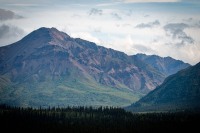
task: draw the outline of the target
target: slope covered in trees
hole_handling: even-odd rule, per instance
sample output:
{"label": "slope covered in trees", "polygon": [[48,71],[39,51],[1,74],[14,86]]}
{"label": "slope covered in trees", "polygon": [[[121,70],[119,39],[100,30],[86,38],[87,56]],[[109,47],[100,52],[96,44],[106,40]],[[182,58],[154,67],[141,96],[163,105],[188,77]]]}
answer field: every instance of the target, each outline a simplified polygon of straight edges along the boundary
{"label": "slope covered in trees", "polygon": [[129,110],[138,112],[139,111],[161,111],[178,110],[193,109],[200,110],[200,63],[197,63],[197,64],[186,69],[182,70],[177,73],[166,78],[164,82],[154,90],[149,93],[138,101],[127,108]]}

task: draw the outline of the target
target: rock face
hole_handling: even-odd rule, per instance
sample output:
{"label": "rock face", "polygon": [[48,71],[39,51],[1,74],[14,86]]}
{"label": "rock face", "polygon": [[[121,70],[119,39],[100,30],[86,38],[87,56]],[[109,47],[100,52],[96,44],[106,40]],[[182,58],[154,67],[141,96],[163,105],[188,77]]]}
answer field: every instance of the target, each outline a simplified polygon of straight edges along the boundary
{"label": "rock face", "polygon": [[128,110],[137,111],[162,111],[173,110],[194,109],[200,109],[200,63],[199,63],[194,66],[188,68],[184,70],[182,70],[175,74],[170,76],[159,86],[134,104],[133,104],[127,108]]}
{"label": "rock face", "polygon": [[[34,31],[19,41],[10,45],[6,46],[0,48],[0,103],[5,103],[13,105],[26,106],[56,106],[60,104],[64,106],[69,105],[106,105],[123,106],[129,104],[155,88],[156,86],[161,84],[166,76],[166,73],[155,68],[152,64],[148,64],[142,59],[129,56],[124,53],[103,47],[97,45],[91,42],[77,38],[72,38],[65,33],[61,32],[54,28],[41,28]],[[178,67],[181,69],[184,67]]]}

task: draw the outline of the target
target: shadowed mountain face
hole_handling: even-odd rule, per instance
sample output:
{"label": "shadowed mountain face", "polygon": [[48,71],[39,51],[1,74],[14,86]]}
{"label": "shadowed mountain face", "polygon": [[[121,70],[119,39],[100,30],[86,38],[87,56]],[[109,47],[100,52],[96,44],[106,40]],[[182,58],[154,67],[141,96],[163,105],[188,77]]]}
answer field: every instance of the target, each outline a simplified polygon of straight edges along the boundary
{"label": "shadowed mountain face", "polygon": [[80,39],[79,38],[75,39],[62,32],[61,32],[54,28],[41,28],[35,31],[34,31],[21,40],[13,44],[6,46],[0,48],[0,103],[6,103],[11,105],[28,106],[54,106],[61,105],[59,106],[76,105],[105,105],[122,106],[127,105],[139,99],[143,95],[154,89],[157,85],[161,84],[164,79],[166,74],[152,66],[152,64],[148,64],[140,59],[129,56],[121,52],[99,46],[91,42]]}
{"label": "shadowed mountain face", "polygon": [[154,90],[134,104],[133,104],[129,107],[127,109],[135,111],[159,111],[183,109],[200,109],[200,63],[199,63],[194,66],[188,68],[184,70],[182,70],[175,74],[170,76],[159,86]]}

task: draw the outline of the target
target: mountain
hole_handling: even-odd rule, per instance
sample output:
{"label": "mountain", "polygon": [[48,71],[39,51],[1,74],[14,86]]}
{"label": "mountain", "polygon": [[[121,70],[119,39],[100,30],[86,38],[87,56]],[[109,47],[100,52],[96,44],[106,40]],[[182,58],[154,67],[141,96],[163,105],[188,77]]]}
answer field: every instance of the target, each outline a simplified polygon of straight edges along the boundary
{"label": "mountain", "polygon": [[194,109],[200,109],[200,63],[196,64],[196,65],[180,71],[177,73],[166,78],[164,82],[154,90],[142,98],[137,102],[133,104],[127,108],[128,110],[137,111],[164,111],[173,110]]}
{"label": "mountain", "polygon": [[162,73],[167,77],[168,76],[174,74],[180,70],[184,69],[190,66],[190,64],[186,63],[183,62],[183,61],[172,59],[174,58],[168,57],[160,57],[156,55],[149,55],[141,54],[137,54],[133,56],[136,58],[138,58],[144,62],[152,66],[153,68]]}
{"label": "mountain", "polygon": [[21,40],[8,46],[0,47],[0,103],[4,103],[17,106],[49,106],[86,105],[86,106],[91,105],[95,106],[101,105],[108,106],[125,106],[137,100],[142,96],[152,90],[163,82],[165,75],[140,59],[129,56],[124,53],[96,45],[97,44],[78,38],[72,38],[64,32],[61,32],[54,28],[45,28],[43,27],[29,34]]}

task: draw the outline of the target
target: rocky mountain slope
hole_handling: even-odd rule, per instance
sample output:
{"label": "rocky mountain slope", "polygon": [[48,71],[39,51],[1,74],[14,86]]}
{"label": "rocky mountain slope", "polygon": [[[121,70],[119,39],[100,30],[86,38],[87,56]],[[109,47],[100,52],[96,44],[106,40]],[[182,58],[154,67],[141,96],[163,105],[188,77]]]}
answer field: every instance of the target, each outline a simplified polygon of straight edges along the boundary
{"label": "rocky mountain slope", "polygon": [[34,31],[16,43],[6,46],[0,48],[0,103],[6,103],[10,105],[29,106],[54,106],[61,105],[59,106],[75,105],[102,105],[125,106],[139,99],[143,95],[154,89],[158,85],[160,85],[166,76],[161,70],[161,72],[156,69],[150,64],[148,64],[140,59],[129,56],[124,53],[103,47],[79,38],[72,38],[65,33],[61,32],[54,28],[41,28]]}

